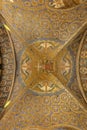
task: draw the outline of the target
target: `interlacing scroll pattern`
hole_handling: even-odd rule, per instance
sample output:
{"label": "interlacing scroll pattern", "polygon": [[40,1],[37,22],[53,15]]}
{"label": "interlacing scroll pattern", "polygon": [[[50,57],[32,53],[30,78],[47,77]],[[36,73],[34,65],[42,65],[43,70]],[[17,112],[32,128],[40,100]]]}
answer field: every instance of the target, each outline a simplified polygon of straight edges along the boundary
{"label": "interlacing scroll pattern", "polygon": [[[31,93],[28,91],[24,93],[21,98],[18,99],[18,101],[5,116],[1,121],[0,124],[1,128],[5,130],[11,130],[14,128],[20,130],[26,130],[26,128],[29,128],[31,130],[34,128],[41,129],[48,129],[52,127],[55,128],[55,126],[58,127],[58,124],[63,126],[64,123],[66,126],[70,125],[72,129],[73,125],[74,125],[74,127],[82,130],[86,130],[87,126],[86,122],[87,120],[87,115],[86,113],[84,114],[83,110],[73,98],[68,92],[64,92],[58,96],[55,95],[51,96],[36,96]],[[5,122],[5,126],[4,124]],[[64,128],[66,128],[65,126]]]}
{"label": "interlacing scroll pattern", "polygon": [[[39,1],[40,0],[29,1],[31,0],[26,1],[22,1],[20,0],[20,2],[18,1],[14,1],[14,3],[9,2],[5,2],[4,6],[3,4],[3,9],[2,13],[8,22],[9,24],[9,26],[11,26],[13,31],[15,30],[22,41],[24,38],[25,42],[26,42],[30,44],[32,41],[42,39],[51,39],[59,41],[62,45],[63,44],[68,41],[68,38],[70,38],[73,36],[74,32],[78,30],[86,21],[87,17],[87,13],[86,9],[87,5],[86,1],[85,3],[75,7],[70,10],[57,10],[52,10],[46,6],[48,4],[46,0],[46,5],[43,0]],[[39,4],[35,4],[38,6],[35,8],[32,3],[38,3],[42,1],[43,1],[41,5],[45,6],[40,8]],[[31,7],[26,8],[25,3],[26,2],[31,3]],[[33,10],[32,8],[33,6]],[[9,19],[8,17],[9,15]],[[27,20],[27,24],[26,22]]]}
{"label": "interlacing scroll pattern", "polygon": [[[10,110],[4,117],[1,121],[1,128],[5,129],[6,130],[9,128],[9,130],[12,130],[13,128],[21,130],[26,130],[26,128],[33,129],[40,129],[44,128],[49,129],[52,127],[58,126],[59,124],[63,126],[64,125],[68,126],[69,124],[71,129],[73,126],[77,129],[84,130],[86,130],[87,126],[87,114],[84,110],[74,98],[70,94],[63,89],[64,90],[58,93],[60,94],[45,95],[47,96],[41,95],[40,94],[42,88],[38,89],[33,88],[35,89],[33,91],[39,92],[39,95],[36,95],[36,93],[32,93],[30,90],[26,90],[22,96],[18,98],[18,100]],[[59,57],[60,63],[64,63],[65,65],[65,70],[67,70],[65,74],[61,73],[65,76],[67,76],[70,82],[69,70],[72,69],[75,74],[74,74],[76,77],[76,69],[75,64],[76,66],[76,60],[78,60],[78,52],[80,44],[84,36],[85,32],[84,30],[82,34],[77,36],[76,38],[69,46],[64,48],[65,49],[61,51],[53,58],[57,59],[59,55]],[[43,55],[45,58],[45,53],[41,53],[42,52],[40,51],[45,52],[44,46],[46,45],[47,48],[45,49],[50,49],[50,51],[52,51],[54,47],[49,48],[47,45],[56,45],[51,43],[53,42],[51,41],[41,41],[41,43],[43,43],[41,47],[39,47],[40,43],[40,40],[39,42],[36,42],[29,46],[23,51],[21,59],[21,63],[23,63],[23,69],[25,70],[24,68],[28,67],[25,63],[26,60],[29,64],[28,65],[33,62],[34,62],[38,63],[37,60],[39,61],[39,57],[41,56],[40,61],[42,57],[43,61],[44,60]],[[79,97],[83,104],[84,106],[84,101],[82,95],[82,94],[79,88],[75,77],[74,76],[75,80],[74,81],[72,76],[70,84],[69,82],[68,84],[70,85],[65,85],[65,89],[66,87],[70,87],[71,93],[73,89],[75,96]],[[38,74],[38,70],[34,63],[34,66],[31,67],[36,67],[34,72],[37,74]],[[47,73],[49,72],[40,70],[40,73],[44,73],[49,74]],[[26,83],[26,79],[24,78],[25,83],[29,84],[29,79]],[[29,56],[29,59],[25,60],[26,55]],[[33,59],[36,55],[37,59],[35,57],[35,60],[33,61]],[[35,85],[34,84],[30,86],[28,86],[28,88]],[[35,52],[35,56],[33,58],[33,56]],[[40,56],[38,52],[38,50],[40,53]],[[67,82],[64,83],[62,82],[64,86],[64,84]],[[49,54],[49,58],[51,58]],[[67,69],[67,67],[69,68],[71,69]],[[52,73],[55,72],[54,70]],[[60,75],[58,78],[61,77]],[[63,61],[61,60],[62,58],[63,60]],[[49,69],[49,67],[46,68]],[[25,74],[24,71],[23,74]],[[72,72],[71,75],[73,75]],[[63,81],[61,80],[60,78],[60,81]],[[67,81],[69,81],[68,80],[64,80]],[[10,118],[10,120],[7,119]],[[50,44],[45,44],[48,43]],[[46,53],[47,55],[47,50]],[[81,51],[80,54],[82,53]],[[44,63],[46,62],[41,62]],[[29,76],[28,79],[30,78]],[[64,129],[66,128],[65,126]],[[73,62],[73,66],[72,64]],[[5,126],[4,124],[5,122]]]}
{"label": "interlacing scroll pattern", "polygon": [[85,108],[86,108],[86,104],[85,97],[83,93],[83,90],[81,89],[85,88],[79,83],[83,82],[80,80],[79,72],[80,74],[80,70],[79,67],[80,69],[79,65],[81,65],[79,62],[81,59],[80,55],[82,52],[81,48],[83,44],[83,41],[84,37],[87,38],[84,36],[86,32],[86,30],[84,31],[79,35],[77,37],[72,43],[72,45],[71,43],[68,47],[72,56],[73,62],[73,71],[72,75],[73,75],[71,79],[71,81],[68,85],[68,86],[67,90],[69,87],[70,92],[76,96],[79,101],[83,103]]}
{"label": "interlacing scroll pattern", "polygon": [[[77,54],[79,49],[80,43],[83,37],[84,33],[83,31],[81,34],[77,36],[75,40],[67,47],[64,47],[61,51],[60,44],[61,43],[56,43],[56,42],[44,40],[40,41],[40,40],[35,42],[24,50],[24,53],[22,54],[21,65],[21,70],[22,78],[25,84],[29,89],[40,93],[38,94],[45,93],[52,93],[56,92],[56,93],[65,88],[67,88],[71,94],[73,94],[78,101],[86,108],[86,104],[87,105],[85,101],[81,90],[78,85],[77,76],[76,67],[76,63],[78,62],[77,58]],[[60,48],[60,52],[59,50]],[[78,68],[78,65],[77,66]]]}
{"label": "interlacing scroll pattern", "polygon": [[[66,129],[85,130],[87,129],[87,113],[85,110],[87,109],[86,96],[86,79],[87,75],[86,72],[87,64],[86,51],[87,47],[86,36],[84,39],[86,25],[87,21],[87,1],[81,0],[83,1],[77,0],[20,0],[10,1],[4,0],[3,9],[1,12],[7,21],[12,33],[16,35],[20,40],[20,44],[15,40],[14,44],[16,52],[16,57],[17,65],[15,86],[20,86],[25,87],[24,91],[20,92],[18,88],[18,98],[16,94],[16,99],[13,98],[14,103],[10,110],[4,116],[0,122],[0,130],[42,130],[47,129],[45,130]],[[80,48],[81,43],[82,43],[82,47]]]}

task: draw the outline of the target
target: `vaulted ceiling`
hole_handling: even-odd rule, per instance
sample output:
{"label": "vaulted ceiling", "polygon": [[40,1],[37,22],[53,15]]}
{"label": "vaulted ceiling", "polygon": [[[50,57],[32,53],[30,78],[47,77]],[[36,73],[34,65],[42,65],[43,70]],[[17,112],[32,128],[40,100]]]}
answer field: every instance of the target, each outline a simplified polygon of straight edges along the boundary
{"label": "vaulted ceiling", "polygon": [[87,130],[87,0],[23,0],[1,0],[0,3],[0,41],[0,105],[0,130],[63,130]]}

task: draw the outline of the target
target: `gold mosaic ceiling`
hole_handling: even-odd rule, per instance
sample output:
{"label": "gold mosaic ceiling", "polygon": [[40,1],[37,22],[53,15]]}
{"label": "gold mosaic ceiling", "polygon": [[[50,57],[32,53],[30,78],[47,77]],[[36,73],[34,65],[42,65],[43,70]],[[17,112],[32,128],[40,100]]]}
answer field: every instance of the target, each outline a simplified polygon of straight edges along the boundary
{"label": "gold mosaic ceiling", "polygon": [[63,130],[87,130],[87,29],[87,0],[24,0],[2,0],[1,12],[0,29],[0,50],[1,48],[0,57],[0,75],[1,79],[0,86],[0,113],[1,111],[0,119],[0,130]]}

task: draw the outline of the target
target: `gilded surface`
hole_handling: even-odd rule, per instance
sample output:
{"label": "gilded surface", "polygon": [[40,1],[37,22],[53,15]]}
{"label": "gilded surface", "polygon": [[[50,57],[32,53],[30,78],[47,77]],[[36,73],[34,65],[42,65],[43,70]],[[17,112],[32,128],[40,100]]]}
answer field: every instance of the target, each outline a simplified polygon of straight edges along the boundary
{"label": "gilded surface", "polygon": [[55,126],[57,128],[61,126],[63,127],[66,126],[72,128],[72,127],[76,128],[76,130],[80,129],[81,130],[86,130],[87,126],[87,113],[79,106],[78,102],[74,100],[72,96],[67,92],[63,91],[59,96],[55,95],[51,96],[37,96],[28,91],[26,91],[18,100],[10,110],[4,117],[1,121],[0,123],[1,129],[8,130],[16,129],[21,130],[27,130],[27,129],[31,130],[35,129],[37,130],[50,129],[54,130]]}
{"label": "gilded surface", "polygon": [[87,130],[87,69],[87,10],[87,1],[85,0],[31,0],[12,0],[6,1],[8,0],[3,0],[2,9],[1,13],[5,18],[7,22],[7,25],[10,29],[13,41],[14,41],[14,45],[16,57],[16,77],[14,85],[13,93],[11,99],[11,103],[8,107],[4,116],[0,122],[0,130],[61,130]]}
{"label": "gilded surface", "polygon": [[8,101],[12,91],[14,82],[15,72],[15,58],[13,45],[10,34],[8,31],[7,32],[4,26],[4,19],[3,21],[1,15],[0,18],[0,115],[3,110],[7,101]]}
{"label": "gilded surface", "polygon": [[[50,41],[45,41],[45,40],[43,41],[39,41],[35,43],[32,45],[31,45],[26,49],[25,50],[22,56],[21,65],[21,71],[22,79],[24,80],[25,84],[25,86],[29,87],[30,85],[31,90],[36,90],[37,92],[48,93],[57,92],[57,89],[59,92],[62,88],[63,90],[61,83],[58,79],[58,78],[53,75],[52,73],[56,71],[57,61],[59,59],[53,59],[52,56],[51,56],[54,51],[53,50],[59,46],[58,43]],[[71,68],[71,66],[68,60],[67,60],[67,56],[64,57],[64,58],[66,61],[64,61],[60,59],[61,64],[60,64],[58,68],[61,69],[62,73],[68,73]],[[59,68],[60,66],[64,68]],[[62,55],[67,55],[65,54],[64,54]],[[67,62],[69,63],[66,63]]]}

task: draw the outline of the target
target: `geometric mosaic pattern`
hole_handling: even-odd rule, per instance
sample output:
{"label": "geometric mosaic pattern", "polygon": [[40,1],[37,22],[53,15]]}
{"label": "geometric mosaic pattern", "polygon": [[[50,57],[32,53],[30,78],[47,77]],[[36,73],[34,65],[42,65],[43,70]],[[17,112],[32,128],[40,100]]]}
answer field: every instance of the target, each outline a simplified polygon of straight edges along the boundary
{"label": "geometric mosaic pattern", "polygon": [[[4,17],[6,21],[6,28],[11,36],[13,43],[10,47],[8,50],[12,50],[11,54],[13,54],[9,57],[9,62],[12,63],[13,67],[9,69],[9,75],[7,75],[8,78],[11,72],[15,72],[12,70],[15,64],[14,60],[16,57],[16,74],[12,74],[15,78],[14,86],[12,95],[9,99],[10,103],[5,111],[4,115],[0,122],[0,130],[47,130],[87,130],[87,68],[87,0],[51,0],[20,0],[16,1],[10,0],[2,0],[2,9],[1,13]],[[2,75],[2,64],[0,70]],[[1,48],[4,48],[3,44]],[[14,79],[11,79],[13,83]],[[3,63],[1,59],[1,64]],[[6,64],[6,59],[4,63]],[[14,54],[15,49],[15,56]]]}

